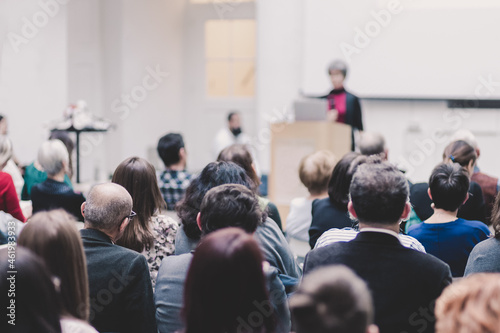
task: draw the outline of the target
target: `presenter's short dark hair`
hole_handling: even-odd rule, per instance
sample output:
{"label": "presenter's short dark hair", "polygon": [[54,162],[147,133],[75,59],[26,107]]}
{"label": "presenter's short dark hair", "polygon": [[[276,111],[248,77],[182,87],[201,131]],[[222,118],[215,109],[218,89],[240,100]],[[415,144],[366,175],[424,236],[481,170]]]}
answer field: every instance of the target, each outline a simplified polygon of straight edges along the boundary
{"label": "presenter's short dark hair", "polygon": [[354,175],[350,187],[350,195],[353,206],[359,221],[366,223],[392,224],[398,222],[404,210],[406,202],[409,200],[409,187],[408,182],[401,171],[391,164],[386,162],[382,163],[378,160],[369,162],[359,166]]}
{"label": "presenter's short dark hair", "polygon": [[331,62],[328,67],[328,75],[330,75],[332,71],[339,70],[343,75],[345,77],[347,76],[348,68],[347,64],[343,61],[339,60],[334,60],[336,61]]}
{"label": "presenter's short dark hair", "polygon": [[228,122],[231,121],[232,117],[235,115],[239,114],[239,112],[237,111],[230,111],[228,114],[227,118]]}
{"label": "presenter's short dark hair", "polygon": [[182,135],[177,133],[169,133],[158,140],[157,151],[159,155],[166,167],[167,167],[180,161],[179,153],[180,149],[185,147]]}
{"label": "presenter's short dark hair", "polygon": [[469,187],[469,180],[467,171],[457,163],[443,163],[435,167],[429,179],[429,186],[432,197],[432,200],[436,208],[443,209],[447,211],[455,211],[462,205],[466,197]]}
{"label": "presenter's short dark hair", "polygon": [[259,205],[258,199],[254,192],[242,185],[236,184],[225,184],[213,188],[207,192],[203,199],[200,209],[200,215],[202,234],[203,236],[217,230],[229,227],[238,227],[249,233],[254,233],[262,221],[262,211]]}

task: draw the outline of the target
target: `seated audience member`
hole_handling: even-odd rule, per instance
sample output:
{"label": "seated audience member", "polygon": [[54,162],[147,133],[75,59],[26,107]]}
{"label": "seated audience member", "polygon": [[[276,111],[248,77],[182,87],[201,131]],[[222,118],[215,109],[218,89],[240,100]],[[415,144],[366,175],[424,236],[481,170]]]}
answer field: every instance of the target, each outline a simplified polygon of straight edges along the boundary
{"label": "seated audience member", "polygon": [[304,277],[298,289],[292,296],[290,300],[290,308],[296,333],[323,333],[327,332],[372,333],[378,333],[378,327],[373,324],[374,312],[372,298],[366,283],[355,274],[351,269],[341,265],[333,265],[318,269]]}
{"label": "seated audience member", "polygon": [[[40,258],[25,248],[17,247],[15,250],[15,262],[14,262],[16,274],[9,273],[12,269],[12,258],[8,256],[7,250],[0,252],[0,291],[2,296],[0,298],[0,305],[2,309],[2,318],[0,321],[0,332],[5,333],[33,333],[43,332],[58,333],[62,332],[60,320],[60,308],[54,284],[48,269]],[[15,285],[15,291],[12,293],[12,285]],[[14,311],[8,308],[14,308]],[[64,331],[70,333],[70,331]]]}
{"label": "seated audience member", "polygon": [[[2,171],[0,171],[0,210],[10,214],[16,219],[25,222],[26,220],[21,209],[16,191],[11,175]],[[7,163],[12,157],[12,144],[9,138],[5,137],[7,136],[0,135],[0,170],[3,170]]]}
{"label": "seated audience member", "polygon": [[[315,245],[315,249],[327,246],[333,243],[338,242],[347,242],[353,240],[358,234],[360,231],[352,228],[346,228],[340,229],[336,228],[332,228],[324,233],[318,240]],[[418,240],[413,237],[399,233],[398,237],[402,245],[408,248],[422,252],[427,253],[424,247]]]}
{"label": "seated audience member", "polygon": [[[212,188],[206,193],[201,204],[200,210],[196,218],[197,225],[201,232],[203,237],[198,248],[194,251],[195,255],[202,245],[207,235],[217,230],[230,227],[239,227],[249,234],[253,234],[262,222],[262,212],[255,194],[245,186],[237,184],[226,184]],[[158,274],[155,293],[156,317],[160,332],[174,332],[182,329],[182,323],[179,318],[182,302],[183,288],[189,266],[193,258],[193,252],[167,257],[163,260]],[[283,285],[277,276],[277,269],[267,265],[266,274],[274,303],[273,310],[278,312],[278,332],[289,332],[290,326],[289,314],[286,305],[286,295]],[[237,302],[223,305],[236,308]],[[212,308],[216,312],[226,312],[227,310]],[[203,278],[208,280],[211,275],[203,274]],[[227,276],[234,278],[235,271]],[[212,274],[219,273],[220,269],[216,269]],[[220,239],[219,244],[225,244]],[[191,316],[185,319],[190,320]]]}
{"label": "seated audience member", "polygon": [[309,230],[309,242],[311,249],[314,248],[317,239],[326,231],[332,228],[339,228],[350,227],[354,224],[347,211],[349,188],[352,177],[358,165],[362,164],[366,161],[366,157],[354,152],[350,152],[342,157],[333,170],[331,178],[328,184],[328,198],[314,200],[312,204],[312,219],[311,226]]}
{"label": "seated audience member", "polygon": [[161,214],[161,209],[166,207],[156,181],[156,174],[153,165],[144,159],[137,157],[132,157],[123,161],[116,169],[112,178],[112,182],[120,185],[127,189],[133,200],[133,210],[138,215],[128,223],[123,232],[123,235],[117,240],[116,244],[133,250],[143,254],[146,258],[148,262],[153,288],[154,288],[159,267],[163,258],[174,253],[175,247],[175,237],[179,224],[171,218]]}
{"label": "seated audience member", "polygon": [[[252,188],[255,193],[258,193],[258,189],[260,184],[260,180],[255,169],[255,166],[253,162],[253,158],[250,152],[245,145],[239,144],[233,144],[223,149],[218,156],[217,161],[233,162],[243,168],[253,183]],[[282,224],[280,215],[276,205],[263,197],[259,196],[259,203],[263,210],[267,211],[268,217],[274,221],[282,231]]]}
{"label": "seated audience member", "polygon": [[167,205],[168,210],[173,211],[177,202],[182,198],[191,180],[192,176],[186,169],[187,155],[182,135],[175,133],[170,133],[160,138],[157,147],[157,151],[165,166],[165,169],[157,174],[158,180],[158,186]]}
{"label": "seated audience member", "polygon": [[90,323],[100,332],[156,333],[155,312],[152,287],[147,262],[144,256],[134,251],[115,244],[134,215],[132,209],[132,198],[125,188],[112,182],[95,186],[91,189],[86,202],[82,205],[85,227],[80,231],[86,256],[89,284],[90,306]]}
{"label": "seated audience member", "polygon": [[[8,244],[10,238],[11,241],[15,241],[26,224],[16,219],[10,214],[0,210],[0,245]],[[14,230],[12,229],[14,226]],[[14,234],[11,233],[14,232]]]}
{"label": "seated audience member", "polygon": [[372,132],[362,132],[358,141],[358,147],[361,154],[367,156],[371,156],[375,155],[380,157],[382,160],[387,161],[388,157],[388,150],[386,146],[384,137],[381,134]]}
{"label": "seated audience member", "polygon": [[[199,213],[201,202],[204,196],[211,188],[225,184],[240,184],[252,190],[253,183],[247,175],[244,169],[232,162],[211,162],[202,171],[199,176],[194,179],[186,190],[186,194],[184,198],[177,207],[177,211],[182,224],[177,233],[175,244],[175,255],[191,252],[196,246],[201,236],[201,232],[196,221],[197,214]],[[297,279],[301,277],[301,270],[294,258],[293,254],[283,234],[275,222],[270,219],[266,216],[265,221],[258,226],[256,233],[257,240],[261,246],[265,259],[274,267],[278,269],[279,273]]]}
{"label": "seated audience member", "polygon": [[500,195],[497,195],[491,217],[492,227],[494,231],[494,237],[481,242],[475,246],[469,256],[465,271],[465,276],[476,273],[486,272],[492,272],[500,273]]}
{"label": "seated audience member", "polygon": [[50,140],[43,143],[38,154],[38,161],[47,174],[47,178],[44,182],[34,185],[31,190],[31,198],[33,206],[33,214],[41,211],[61,208],[65,210],[69,213],[75,216],[78,221],[83,221],[83,217],[81,213],[80,208],[85,199],[81,193],[74,192],[72,188],[65,183],[64,180],[69,161],[69,157],[67,149],[60,140]]}
{"label": "seated audience member", "polygon": [[288,239],[295,239],[304,242],[308,242],[309,238],[308,231],[311,225],[312,216],[311,212],[312,208],[312,202],[316,199],[328,198],[328,185],[335,163],[335,157],[330,151],[322,150],[305,156],[301,161],[299,167],[299,177],[302,183],[307,189],[309,193],[308,197],[295,198],[291,201],[289,213],[286,222],[286,234]]}
{"label": "seated audience member", "polygon": [[480,273],[460,280],[447,287],[437,301],[435,309],[436,317],[436,333],[448,333],[452,332],[461,333],[500,333],[500,274],[496,273]]}
{"label": "seated audience member", "polygon": [[[402,245],[398,237],[399,223],[408,216],[410,209],[408,197],[408,183],[403,174],[395,167],[386,162],[381,164],[367,163],[359,166],[354,174],[350,187],[350,201],[347,209],[359,222],[359,233],[354,240],[347,242],[339,242],[313,250],[305,257],[304,274],[323,266],[334,264],[342,264],[347,266],[366,282],[373,295],[375,310],[375,324],[379,327],[381,332],[434,332],[432,303],[451,282],[451,276],[449,266],[433,256],[409,249]],[[426,319],[420,320],[424,314]]]}
{"label": "seated audience member", "polygon": [[[28,166],[26,166],[24,174],[24,184],[21,196],[22,200],[31,200],[31,190],[34,184],[38,184],[44,182],[47,178],[47,172],[44,171],[38,160],[36,160]],[[74,146],[73,142],[67,133],[63,131],[55,131],[51,133],[49,140],[57,139],[64,143],[68,151],[69,162],[64,177],[64,183],[71,188],[72,188],[71,178],[72,174],[72,154]]]}
{"label": "seated audience member", "polygon": [[[207,235],[202,241],[194,254],[187,274],[184,292],[184,304],[182,314],[186,327],[185,332],[198,333],[224,333],[255,332],[270,333],[275,332],[276,321],[275,316],[270,300],[263,269],[263,258],[258,245],[251,235],[239,228],[226,228]],[[263,318],[260,322],[254,320],[255,312]]]}
{"label": "seated audience member", "polygon": [[[483,194],[483,198],[485,203],[485,209],[486,221],[489,225],[494,202],[500,188],[500,182],[499,178],[488,175],[480,171],[477,162],[474,167],[473,173],[471,177],[471,180],[479,184],[481,188]],[[468,130],[463,130],[463,129],[454,133],[453,137],[453,141],[462,140],[466,142],[474,148],[479,160],[480,154],[480,150],[476,139],[474,135]]]}
{"label": "seated audience member", "polygon": [[[18,198],[20,198],[22,189],[24,185],[24,181],[23,177],[22,172],[19,166],[19,162],[16,158],[13,152],[11,158],[7,162],[2,171],[11,175],[16,191]],[[8,136],[8,124],[7,119],[4,115],[0,115],[0,135],[4,136]]]}
{"label": "seated audience member", "polygon": [[[477,157],[476,152],[473,147],[464,141],[454,141],[445,148],[443,155],[443,163],[458,163],[467,170],[470,177],[473,173]],[[468,220],[477,220],[482,222],[486,222],[485,215],[485,209],[482,191],[480,186],[471,180],[468,190],[470,194],[469,198],[465,204],[461,206],[458,212],[458,217]],[[432,203],[427,193],[429,187],[427,183],[418,183],[412,185],[410,191],[410,200],[418,218],[422,221],[428,220],[433,213]]]}
{"label": "seated audience member", "polygon": [[475,245],[488,237],[490,232],[487,226],[479,221],[473,221],[457,218],[458,209],[468,198],[469,180],[467,171],[457,163],[451,164],[441,164],[435,167],[430,177],[428,194],[433,203],[434,214],[422,223],[413,226],[409,228],[408,234],[421,242],[429,253],[446,262],[450,267],[453,277],[459,277],[463,276],[468,257]]}
{"label": "seated audience member", "polygon": [[18,245],[27,248],[42,258],[52,276],[57,277],[58,281],[60,312],[62,317],[61,322],[63,332],[97,332],[88,324],[89,314],[89,300],[87,270],[84,251],[81,239],[77,230],[74,218],[62,209],[34,214],[23,230],[18,240]]}

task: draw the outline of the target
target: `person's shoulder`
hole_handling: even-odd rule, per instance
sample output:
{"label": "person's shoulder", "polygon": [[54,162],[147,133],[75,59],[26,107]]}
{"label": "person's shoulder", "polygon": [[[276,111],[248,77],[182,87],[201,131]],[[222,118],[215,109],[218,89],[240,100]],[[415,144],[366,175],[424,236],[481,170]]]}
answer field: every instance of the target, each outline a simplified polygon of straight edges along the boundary
{"label": "person's shoulder", "polygon": [[9,173],[2,171],[0,171],[0,182],[3,183],[8,183],[13,182],[12,177]]}
{"label": "person's shoulder", "polygon": [[491,233],[487,225],[484,223],[480,221],[474,220],[468,220],[460,218],[459,220],[463,228],[464,227],[470,229],[478,229],[484,232],[489,235]]}
{"label": "person's shoulder", "polygon": [[71,333],[75,332],[80,333],[99,333],[93,327],[86,322],[75,318],[64,317],[60,320],[62,332],[65,333]]}
{"label": "person's shoulder", "polygon": [[312,202],[313,201],[309,200],[305,197],[298,197],[293,199],[292,198],[290,206],[293,207],[291,206],[297,207],[301,207],[307,204]]}
{"label": "person's shoulder", "polygon": [[485,240],[478,243],[473,249],[471,253],[471,257],[474,254],[487,253],[493,251],[499,254],[500,254],[500,239],[496,238],[489,238]]}
{"label": "person's shoulder", "polygon": [[411,235],[420,231],[426,227],[428,225],[423,222],[421,223],[415,224],[409,227],[408,230],[408,235],[412,237],[415,237]]}

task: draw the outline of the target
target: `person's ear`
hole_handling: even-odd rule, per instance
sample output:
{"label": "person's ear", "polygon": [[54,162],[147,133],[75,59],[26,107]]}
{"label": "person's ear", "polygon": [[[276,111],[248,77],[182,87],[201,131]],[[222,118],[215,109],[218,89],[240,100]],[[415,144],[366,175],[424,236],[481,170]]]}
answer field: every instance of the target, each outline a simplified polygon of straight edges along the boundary
{"label": "person's ear", "polygon": [[130,222],[130,218],[129,217],[125,217],[122,221],[119,227],[119,230],[120,234],[123,233],[124,230],[129,223]]}
{"label": "person's ear", "polygon": [[478,159],[480,155],[480,149],[478,148],[476,148],[476,153]]}
{"label": "person's ear", "polygon": [[179,149],[179,156],[180,160],[182,160],[186,159],[187,153],[186,155],[186,151],[184,147],[183,147]]}
{"label": "person's ear", "polygon": [[200,229],[200,231],[202,230],[201,221],[201,216],[199,211],[196,218],[196,220],[197,224],[199,229]]}
{"label": "person's ear", "polygon": [[83,202],[81,206],[81,213],[84,218],[85,218],[85,212],[84,212],[85,210],[86,202]]}
{"label": "person's ear", "polygon": [[357,218],[357,215],[354,209],[352,201],[349,201],[347,208],[348,208],[348,212],[355,218]]}
{"label": "person's ear", "polygon": [[407,203],[406,201],[404,209],[400,218],[400,219],[404,221],[408,219],[411,212],[411,205],[408,201]]}
{"label": "person's ear", "polygon": [[379,329],[377,325],[373,324],[372,324],[367,327],[367,331],[365,332],[370,333],[379,333]]}
{"label": "person's ear", "polygon": [[388,150],[386,147],[384,150],[384,156],[385,154],[384,159],[386,161],[388,161]]}
{"label": "person's ear", "polygon": [[432,197],[431,193],[430,188],[428,188],[427,193],[429,197],[431,200],[432,202]]}
{"label": "person's ear", "polygon": [[469,198],[469,192],[467,192],[464,202],[461,204],[464,205],[466,203]]}

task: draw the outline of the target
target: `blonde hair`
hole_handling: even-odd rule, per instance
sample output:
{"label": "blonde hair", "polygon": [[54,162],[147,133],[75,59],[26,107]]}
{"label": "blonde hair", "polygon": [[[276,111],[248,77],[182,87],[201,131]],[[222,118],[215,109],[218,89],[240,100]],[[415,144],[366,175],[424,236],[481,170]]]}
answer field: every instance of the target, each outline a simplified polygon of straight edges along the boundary
{"label": "blonde hair", "polygon": [[437,300],[435,312],[436,316],[436,333],[446,333],[450,332],[459,333],[500,333],[500,273],[479,273],[465,278],[453,284],[446,288]]}
{"label": "blonde hair", "polygon": [[311,194],[318,194],[327,191],[329,181],[336,163],[336,158],[332,152],[325,150],[320,150],[304,157],[301,161],[299,167],[299,177],[301,181]]}

